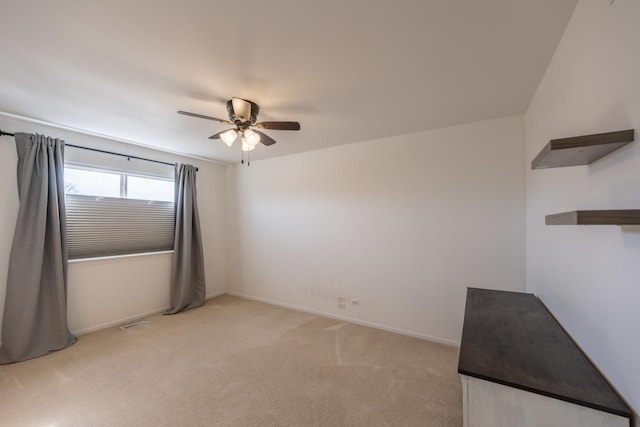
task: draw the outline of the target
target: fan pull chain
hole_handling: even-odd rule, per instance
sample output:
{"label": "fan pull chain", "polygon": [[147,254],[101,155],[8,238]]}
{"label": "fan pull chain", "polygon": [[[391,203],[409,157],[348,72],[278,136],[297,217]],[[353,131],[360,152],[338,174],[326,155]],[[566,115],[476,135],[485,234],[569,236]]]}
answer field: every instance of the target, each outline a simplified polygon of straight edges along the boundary
{"label": "fan pull chain", "polygon": [[242,151],[242,157],[241,164],[244,164],[244,151]]}
{"label": "fan pull chain", "polygon": [[247,166],[250,166],[250,152],[247,152]]}

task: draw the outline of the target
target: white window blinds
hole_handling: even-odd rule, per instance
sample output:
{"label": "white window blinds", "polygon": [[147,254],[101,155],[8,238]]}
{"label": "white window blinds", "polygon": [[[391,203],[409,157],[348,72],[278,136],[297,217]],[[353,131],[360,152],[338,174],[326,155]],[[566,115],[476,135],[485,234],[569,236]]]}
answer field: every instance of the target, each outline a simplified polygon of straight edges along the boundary
{"label": "white window blinds", "polygon": [[66,194],[67,231],[69,252],[69,259],[107,256],[136,253],[152,252],[173,249],[174,215],[174,202],[130,199],[72,194]]}

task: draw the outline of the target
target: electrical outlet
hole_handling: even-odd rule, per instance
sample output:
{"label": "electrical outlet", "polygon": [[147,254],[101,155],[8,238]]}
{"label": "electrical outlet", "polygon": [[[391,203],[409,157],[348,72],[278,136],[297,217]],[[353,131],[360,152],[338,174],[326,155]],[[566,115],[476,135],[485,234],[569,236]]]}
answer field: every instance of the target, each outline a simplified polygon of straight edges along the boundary
{"label": "electrical outlet", "polygon": [[360,305],[360,301],[356,299],[352,299],[351,301],[351,305],[354,306],[358,306]]}
{"label": "electrical outlet", "polygon": [[337,299],[337,303],[338,309],[346,309],[346,297],[338,297]]}

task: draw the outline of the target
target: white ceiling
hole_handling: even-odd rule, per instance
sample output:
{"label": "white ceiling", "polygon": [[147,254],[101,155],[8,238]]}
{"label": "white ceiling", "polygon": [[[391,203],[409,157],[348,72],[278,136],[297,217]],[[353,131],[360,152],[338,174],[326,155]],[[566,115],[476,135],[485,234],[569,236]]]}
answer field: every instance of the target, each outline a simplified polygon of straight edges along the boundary
{"label": "white ceiling", "polygon": [[3,0],[0,15],[0,110],[5,112],[209,159],[237,163],[241,150],[206,138],[227,127],[221,123],[177,115],[179,109],[227,119],[224,101],[235,95],[253,100],[261,106],[260,120],[295,120],[301,122],[301,132],[267,131],[278,143],[270,147],[260,146],[252,152],[253,160],[437,128],[445,126],[523,113],[531,100],[572,13],[577,0],[242,0],[226,1],[204,0],[113,0],[98,2],[82,0]]}

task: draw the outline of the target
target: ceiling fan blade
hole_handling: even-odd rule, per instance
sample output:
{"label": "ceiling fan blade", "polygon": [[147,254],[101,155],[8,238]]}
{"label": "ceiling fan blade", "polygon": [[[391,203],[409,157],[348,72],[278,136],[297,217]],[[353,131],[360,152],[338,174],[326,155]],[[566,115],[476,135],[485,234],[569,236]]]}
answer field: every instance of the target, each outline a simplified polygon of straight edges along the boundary
{"label": "ceiling fan blade", "polygon": [[207,139],[221,139],[221,135],[231,129],[226,129],[211,136]]}
{"label": "ceiling fan blade", "polygon": [[296,131],[301,129],[299,122],[287,121],[266,121],[260,122],[253,125],[258,128],[264,129],[281,130],[294,130]]}
{"label": "ceiling fan blade", "polygon": [[266,146],[268,146],[272,145],[276,143],[276,141],[264,133],[260,131],[254,130],[254,132],[260,135],[260,142]]}
{"label": "ceiling fan blade", "polygon": [[217,118],[203,115],[184,111],[177,111],[178,114],[180,114],[193,117],[205,119],[216,121],[222,123],[229,124],[233,124],[233,123],[227,120]]}

